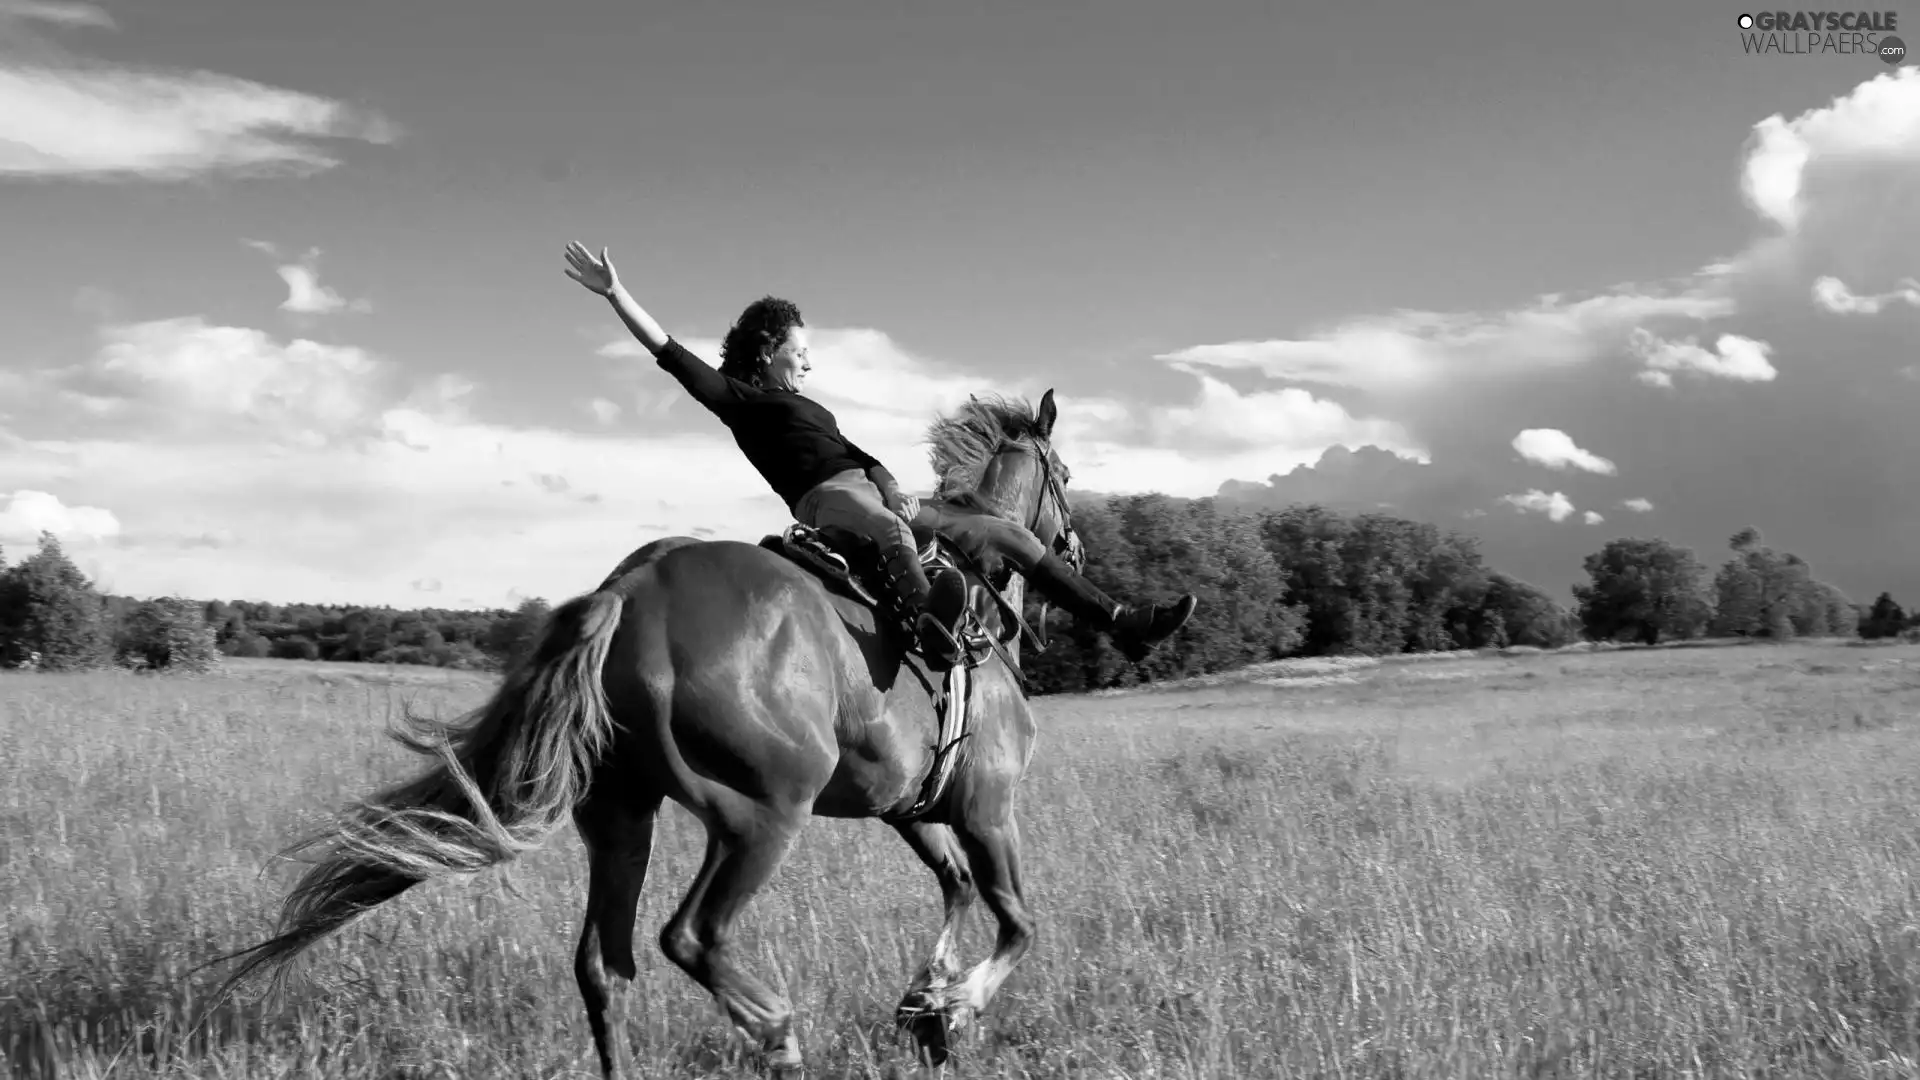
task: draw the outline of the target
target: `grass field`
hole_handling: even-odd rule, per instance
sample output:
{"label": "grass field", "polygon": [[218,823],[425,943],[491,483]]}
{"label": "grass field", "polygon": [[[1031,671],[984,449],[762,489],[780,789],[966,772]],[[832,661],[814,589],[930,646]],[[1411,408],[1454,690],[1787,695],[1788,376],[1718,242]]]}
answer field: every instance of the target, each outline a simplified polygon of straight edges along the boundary
{"label": "grass field", "polygon": [[[1039,941],[949,1071],[968,1076],[1203,1077],[1920,1077],[1920,648],[1799,645],[1280,665],[1251,680],[1037,701],[1042,735],[1021,813]],[[411,763],[381,733],[401,699],[445,713],[476,703],[488,688],[481,676],[346,666],[256,663],[207,679],[0,674],[0,1049],[25,1076],[552,1077],[597,1075],[570,968],[584,888],[582,856],[570,832],[511,870],[419,888],[318,953],[284,1012],[267,1015],[251,1000],[220,1014],[207,1037],[183,1039],[181,1019],[218,976],[186,968],[263,936],[290,869],[259,871],[272,850]],[[933,878],[884,826],[820,820],[749,913],[746,948],[794,1000],[812,1076],[910,1076],[913,1057],[891,1028],[891,1011],[938,927]],[[669,806],[640,916],[642,954],[628,1030],[651,1077],[748,1075],[748,1058],[703,993],[659,954],[652,939],[697,865],[699,828]],[[980,906],[965,947],[968,963],[985,955],[992,920]]]}

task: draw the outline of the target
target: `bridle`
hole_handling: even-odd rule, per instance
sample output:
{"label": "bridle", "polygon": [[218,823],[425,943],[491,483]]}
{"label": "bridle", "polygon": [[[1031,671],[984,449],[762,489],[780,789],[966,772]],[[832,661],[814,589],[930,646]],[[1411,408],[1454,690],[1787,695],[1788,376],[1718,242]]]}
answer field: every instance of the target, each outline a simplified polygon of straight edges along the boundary
{"label": "bridle", "polygon": [[1042,474],[1043,488],[1035,503],[1031,518],[1025,524],[1029,531],[1036,531],[1046,507],[1046,500],[1050,495],[1059,518],[1061,528],[1052,545],[1053,552],[1063,558],[1077,573],[1083,569],[1085,558],[1084,548],[1072,524],[1072,516],[1062,483],[1053,464],[1053,453],[1049,438],[1031,435],[1032,442],[1009,440],[1002,443],[996,454],[1011,451],[1026,454],[1036,459]]}
{"label": "bridle", "polygon": [[[1031,442],[1004,438],[991,457],[1011,452],[1032,456],[1038,461],[1044,483],[1025,527],[1036,534],[1048,498],[1052,499],[1060,520],[1060,530],[1051,547],[1077,574],[1083,569],[1085,558],[1084,548],[1077,533],[1073,530],[1070,509],[1065,496],[1064,487],[1054,468],[1050,440],[1043,436],[1030,435]],[[982,578],[982,582],[1009,621],[1011,635],[1026,635],[1039,651],[1044,651],[1049,643],[1045,633],[1045,600],[1041,601],[1042,617],[1038,634],[1027,626],[1020,613],[993,586],[987,573],[963,549],[955,548],[954,552]],[[1024,692],[1026,684],[1017,664],[998,641],[989,636],[989,643],[1007,665]]]}

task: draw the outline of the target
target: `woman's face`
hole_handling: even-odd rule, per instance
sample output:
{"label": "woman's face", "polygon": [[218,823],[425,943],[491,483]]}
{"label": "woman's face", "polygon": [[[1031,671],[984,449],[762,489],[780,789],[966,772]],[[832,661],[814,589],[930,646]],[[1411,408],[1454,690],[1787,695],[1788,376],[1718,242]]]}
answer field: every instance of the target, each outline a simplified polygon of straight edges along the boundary
{"label": "woman's face", "polygon": [[798,392],[802,389],[811,368],[805,327],[796,326],[791,328],[785,341],[768,358],[764,379],[766,386]]}

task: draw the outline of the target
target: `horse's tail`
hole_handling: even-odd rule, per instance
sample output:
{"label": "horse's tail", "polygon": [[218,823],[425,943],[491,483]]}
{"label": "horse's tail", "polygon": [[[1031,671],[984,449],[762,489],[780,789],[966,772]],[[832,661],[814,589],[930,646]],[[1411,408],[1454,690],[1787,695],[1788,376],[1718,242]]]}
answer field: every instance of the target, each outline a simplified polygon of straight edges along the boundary
{"label": "horse's tail", "polygon": [[597,761],[613,737],[613,723],[600,675],[625,602],[621,593],[604,588],[572,600],[554,610],[530,655],[510,670],[490,703],[451,724],[407,714],[394,737],[415,751],[439,759],[425,773],[350,809],[329,829],[288,849],[288,854],[324,845],[328,849],[302,877],[285,900],[277,934],[263,943],[219,959],[246,958],[226,980],[216,1000],[257,969],[271,967],[277,985],[297,955],[415,885],[446,874],[472,873],[512,859],[542,843],[582,799]]}

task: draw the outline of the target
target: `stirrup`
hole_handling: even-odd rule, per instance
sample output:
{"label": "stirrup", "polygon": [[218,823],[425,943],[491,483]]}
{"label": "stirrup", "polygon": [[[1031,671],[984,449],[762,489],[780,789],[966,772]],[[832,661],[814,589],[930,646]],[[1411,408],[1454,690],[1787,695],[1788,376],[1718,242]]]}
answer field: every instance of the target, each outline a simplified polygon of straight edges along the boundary
{"label": "stirrup", "polygon": [[938,670],[944,670],[958,665],[964,657],[964,652],[956,636],[931,611],[922,611],[912,625],[912,636],[920,653],[930,666]]}

